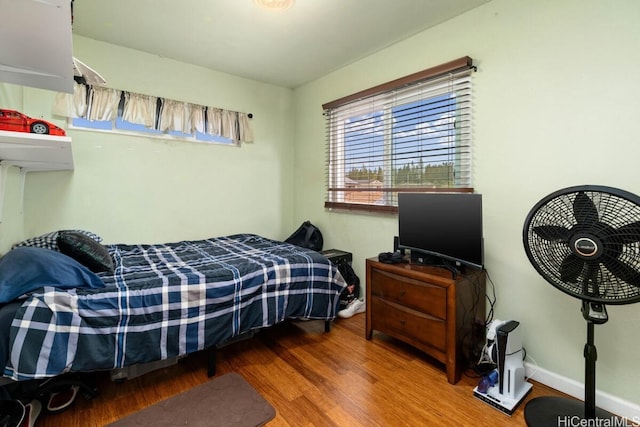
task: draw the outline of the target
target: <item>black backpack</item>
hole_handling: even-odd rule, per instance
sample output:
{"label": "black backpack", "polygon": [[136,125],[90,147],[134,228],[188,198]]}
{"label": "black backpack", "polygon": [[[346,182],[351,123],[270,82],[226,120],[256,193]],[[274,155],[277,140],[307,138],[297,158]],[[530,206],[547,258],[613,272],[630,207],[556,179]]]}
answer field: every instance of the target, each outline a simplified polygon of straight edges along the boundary
{"label": "black backpack", "polygon": [[305,221],[294,233],[285,240],[285,242],[298,246],[311,249],[320,252],[323,246],[323,238],[319,228],[310,223],[310,221]]}
{"label": "black backpack", "polygon": [[338,269],[348,285],[339,296],[340,310],[346,308],[351,301],[359,297],[360,293],[360,280],[349,262],[345,261],[340,261],[337,265]]}

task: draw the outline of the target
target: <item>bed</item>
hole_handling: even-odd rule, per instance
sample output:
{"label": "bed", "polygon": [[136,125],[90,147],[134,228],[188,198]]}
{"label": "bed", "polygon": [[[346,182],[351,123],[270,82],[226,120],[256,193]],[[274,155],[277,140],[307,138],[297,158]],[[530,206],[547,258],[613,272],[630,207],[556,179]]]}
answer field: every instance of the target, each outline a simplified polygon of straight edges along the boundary
{"label": "bed", "polygon": [[[45,279],[24,289],[13,289],[5,296],[3,287],[15,284],[0,283],[0,297],[5,300],[0,312],[0,363],[4,365],[3,377],[16,381],[54,377],[65,373],[110,370],[165,360],[216,347],[251,332],[293,318],[316,319],[330,321],[335,318],[340,293],[347,286],[336,267],[318,252],[252,234],[239,234],[202,240],[148,245],[101,245],[97,236],[81,231],[61,231],[47,237],[24,242],[0,258],[0,277],[8,277],[1,262],[17,252],[24,252],[22,261],[12,262],[10,269],[26,259],[30,267],[35,263],[33,253],[56,257],[39,262]],[[80,276],[60,280],[61,274],[51,272],[53,266],[70,263]],[[61,236],[72,236],[78,241],[63,246]],[[10,292],[22,294],[16,300]]]}

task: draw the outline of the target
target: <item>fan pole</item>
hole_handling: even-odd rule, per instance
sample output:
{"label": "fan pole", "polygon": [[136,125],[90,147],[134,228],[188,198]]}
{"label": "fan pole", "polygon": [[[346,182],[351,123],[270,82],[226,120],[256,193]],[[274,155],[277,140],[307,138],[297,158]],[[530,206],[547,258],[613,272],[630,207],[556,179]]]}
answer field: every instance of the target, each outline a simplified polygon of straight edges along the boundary
{"label": "fan pole", "polygon": [[594,342],[594,323],[588,320],[587,325],[587,342],[584,347],[585,369],[585,419],[595,419],[596,415],[596,407],[595,403],[596,399],[596,369],[597,351]]}
{"label": "fan pole", "polygon": [[596,386],[595,382],[597,353],[594,341],[595,324],[604,324],[608,319],[605,306],[599,303],[591,303],[587,301],[582,301],[582,314],[587,323],[587,341],[584,347],[585,369],[585,386],[584,403],[580,401],[563,397],[547,396],[538,397],[531,400],[525,405],[525,420],[528,427],[547,427],[553,425],[559,425],[560,420],[568,420],[576,417],[581,421],[580,425],[588,425],[582,424],[582,420],[616,420],[616,416],[596,406]]}
{"label": "fan pole", "polygon": [[595,324],[602,324],[607,322],[608,318],[605,305],[600,303],[589,302],[585,300],[582,303],[582,313],[584,318],[587,322],[587,341],[584,348],[585,368],[585,413],[584,415],[586,419],[594,419],[596,416],[596,370],[597,352],[594,341],[594,336]]}

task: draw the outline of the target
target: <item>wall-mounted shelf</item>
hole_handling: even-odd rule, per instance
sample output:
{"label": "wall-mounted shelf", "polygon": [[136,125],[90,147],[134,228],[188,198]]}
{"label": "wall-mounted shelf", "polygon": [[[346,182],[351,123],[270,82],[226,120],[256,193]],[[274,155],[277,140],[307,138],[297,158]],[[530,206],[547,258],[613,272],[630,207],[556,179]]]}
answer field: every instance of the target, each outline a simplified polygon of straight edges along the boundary
{"label": "wall-mounted shelf", "polygon": [[23,199],[26,173],[38,171],[42,172],[53,171],[73,170],[74,166],[71,145],[71,139],[67,137],[34,134],[30,133],[4,131],[0,130],[0,221],[1,223],[7,170],[12,166],[19,167],[21,172],[21,184],[20,194]]}
{"label": "wall-mounted shelf", "polygon": [[26,172],[33,171],[42,171],[73,170],[74,167],[71,146],[71,140],[69,137],[42,135],[23,132],[13,132],[0,130],[0,164],[10,166],[17,166],[21,168]]}

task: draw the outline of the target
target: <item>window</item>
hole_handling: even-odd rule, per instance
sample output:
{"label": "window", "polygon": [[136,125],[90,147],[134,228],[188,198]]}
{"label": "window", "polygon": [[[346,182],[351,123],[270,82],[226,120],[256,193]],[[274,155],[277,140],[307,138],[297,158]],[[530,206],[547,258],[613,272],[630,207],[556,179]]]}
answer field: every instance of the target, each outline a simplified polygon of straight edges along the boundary
{"label": "window", "polygon": [[[161,135],[165,134],[161,130],[124,120],[120,114],[114,121],[109,120],[101,121],[94,121],[82,118],[73,118],[71,122],[73,127],[80,128],[84,128],[98,130],[105,130],[126,133],[135,133]],[[179,131],[170,131],[165,133],[176,138],[178,138],[195,141],[213,142],[235,145],[237,141],[217,135],[212,135],[197,131],[193,134],[189,134]]]}
{"label": "window", "polygon": [[453,191],[472,191],[471,157],[471,74],[474,69],[471,58],[466,57],[360,92],[324,105],[327,129],[327,195],[325,207],[339,209],[396,212],[398,192]]}
{"label": "window", "polygon": [[54,106],[54,113],[68,117],[73,127],[132,134],[166,136],[194,141],[214,142],[239,146],[242,141],[253,141],[253,135],[249,121],[253,115],[226,110],[108,88],[75,83],[74,95],[58,93]]}

